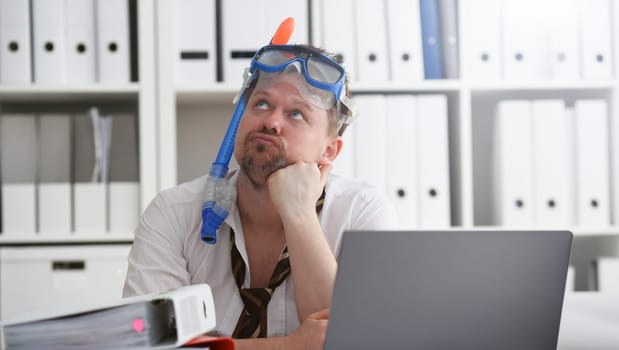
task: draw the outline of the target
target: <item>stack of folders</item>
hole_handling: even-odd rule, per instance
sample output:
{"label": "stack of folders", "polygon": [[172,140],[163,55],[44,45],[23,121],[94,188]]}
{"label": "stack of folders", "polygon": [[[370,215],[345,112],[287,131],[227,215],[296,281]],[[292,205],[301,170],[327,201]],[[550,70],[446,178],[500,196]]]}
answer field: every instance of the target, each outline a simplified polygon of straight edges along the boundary
{"label": "stack of folders", "polygon": [[360,110],[359,119],[343,134],[344,142],[342,152],[334,163],[334,172],[341,175],[358,178],[374,186],[388,197],[396,208],[402,228],[448,228],[451,222],[450,207],[449,145],[448,130],[448,111],[447,96],[442,94],[415,95],[409,94],[371,95],[355,95],[354,99]]}
{"label": "stack of folders", "polygon": [[119,113],[109,116],[101,116],[94,107],[88,113],[75,115],[55,113],[30,114],[14,113],[0,115],[0,161],[1,223],[0,232],[6,235],[33,236],[37,234],[46,235],[68,235],[73,232],[101,234],[105,232],[128,233],[135,228],[139,214],[138,195],[138,171],[137,120],[134,114]]}
{"label": "stack of folders", "polygon": [[[295,29],[289,43],[307,44],[309,40],[309,0],[270,0],[261,2],[241,0],[231,0],[221,1],[220,11],[221,15],[220,27],[217,26],[217,13],[216,0],[184,0],[174,2],[172,8],[174,23],[174,29],[176,84],[181,85],[195,85],[222,81],[233,84],[242,84],[243,70],[249,66],[251,58],[258,49],[268,43],[280,23],[287,17],[295,17]],[[222,50],[216,51],[218,47]]]}
{"label": "stack of folders", "polygon": [[391,81],[419,81],[425,79],[454,79],[459,77],[458,49],[458,5],[456,0],[346,0],[342,1],[322,1],[322,42],[324,47],[335,52],[342,60],[353,80],[364,82]]}
{"label": "stack of folders", "polygon": [[55,350],[86,349],[141,349],[154,348],[165,349],[178,347],[215,328],[216,321],[214,305],[210,288],[206,283],[178,288],[168,292],[124,299],[113,305],[103,305],[77,308],[71,311],[57,312],[16,321],[5,322],[2,327],[3,335],[3,344],[6,350],[29,349],[37,348]]}
{"label": "stack of folders", "polygon": [[[427,79],[459,78],[458,53],[458,35],[457,0],[342,0],[321,2],[322,46],[331,51],[342,60],[353,80],[366,82],[385,81],[417,81]],[[216,11],[215,0],[188,0],[175,2],[176,76],[178,84],[197,84],[207,82],[222,81],[233,84],[242,82],[242,73],[257,49],[266,44],[283,18],[295,17],[296,26],[290,43],[307,44],[309,40],[309,0],[270,0],[265,3],[256,3],[243,0],[228,0],[221,3],[221,27],[216,26]],[[221,52],[215,54],[216,47],[221,47]],[[218,65],[214,57],[221,59]]]}
{"label": "stack of folders", "polygon": [[28,84],[32,82],[46,84],[73,83],[127,83],[131,80],[130,53],[130,10],[136,1],[124,0],[0,0],[0,84]]}
{"label": "stack of folders", "polygon": [[[542,2],[535,0],[460,0],[462,37],[466,44],[462,51],[463,73],[463,78],[489,80],[512,79],[539,80],[550,79],[565,80],[588,79],[608,79],[612,78],[613,52],[613,36],[615,45],[619,44],[619,5],[618,1],[602,0],[547,0]],[[615,64],[619,63],[619,58],[614,56]]]}
{"label": "stack of folders", "polygon": [[576,100],[573,106],[567,107],[564,100],[507,100],[499,102],[496,110],[493,154],[494,184],[494,223],[498,225],[517,226],[555,226],[606,227],[610,225],[611,213],[608,120],[608,108],[606,100]]}

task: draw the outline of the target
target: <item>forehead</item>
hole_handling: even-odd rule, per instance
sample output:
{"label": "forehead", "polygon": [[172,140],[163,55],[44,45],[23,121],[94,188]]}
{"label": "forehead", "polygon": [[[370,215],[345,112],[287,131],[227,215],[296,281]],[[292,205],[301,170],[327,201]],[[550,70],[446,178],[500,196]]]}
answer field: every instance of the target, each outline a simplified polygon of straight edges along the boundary
{"label": "forehead", "polygon": [[288,93],[293,93],[303,98],[300,87],[305,83],[303,78],[299,74],[293,73],[281,73],[279,74],[260,74],[254,91],[268,91],[272,88],[277,87],[281,89],[289,90]]}
{"label": "forehead", "polygon": [[330,91],[315,87],[308,83],[302,69],[296,66],[290,65],[283,71],[274,73],[260,72],[256,85],[257,88],[273,86],[277,84],[287,83],[294,86],[297,95],[300,95],[303,99],[317,108],[327,110],[334,106],[334,95]]}
{"label": "forehead", "polygon": [[287,103],[291,103],[297,105],[301,105],[311,112],[318,111],[321,109],[315,107],[311,102],[306,99],[306,97],[299,88],[299,86],[295,79],[285,78],[277,79],[272,80],[267,84],[257,84],[250,98],[253,97],[270,97],[279,99]]}

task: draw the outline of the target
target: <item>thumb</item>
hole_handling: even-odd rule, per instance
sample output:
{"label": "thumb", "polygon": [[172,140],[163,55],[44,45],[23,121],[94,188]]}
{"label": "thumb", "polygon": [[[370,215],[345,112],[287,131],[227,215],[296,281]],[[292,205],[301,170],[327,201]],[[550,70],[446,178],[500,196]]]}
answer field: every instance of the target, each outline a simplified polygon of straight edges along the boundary
{"label": "thumb", "polygon": [[329,313],[329,308],[327,308],[314,313],[313,313],[308,316],[308,319],[320,320],[324,320],[328,319]]}

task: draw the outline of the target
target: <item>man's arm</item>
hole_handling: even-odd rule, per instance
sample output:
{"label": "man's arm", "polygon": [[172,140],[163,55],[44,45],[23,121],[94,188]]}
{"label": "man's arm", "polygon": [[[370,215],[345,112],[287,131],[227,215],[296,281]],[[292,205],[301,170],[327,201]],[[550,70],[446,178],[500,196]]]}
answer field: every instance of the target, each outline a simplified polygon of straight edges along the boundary
{"label": "man's arm", "polygon": [[271,198],[281,217],[286,236],[293,280],[295,287],[295,299],[298,316],[300,321],[305,320],[312,313],[330,307],[333,287],[337,268],[337,262],[325,238],[316,213],[316,203],[326,182],[327,175],[332,166],[326,164],[320,168],[314,163],[304,163],[300,162],[281,169],[272,174],[267,181]]}
{"label": "man's arm", "polygon": [[302,325],[289,336],[257,339],[243,339],[235,340],[237,350],[258,350],[267,349],[271,350],[276,349],[292,350],[301,349],[323,349],[326,333],[328,315],[329,311],[326,309],[316,313],[310,314],[306,320],[301,324]]}
{"label": "man's arm", "polygon": [[161,195],[158,195],[149,205],[142,215],[138,226],[135,231],[135,236],[128,261],[128,270],[123,292],[124,297],[164,291],[190,284],[190,277],[185,267],[186,263],[183,258],[181,238],[177,235],[171,221],[170,211]]}

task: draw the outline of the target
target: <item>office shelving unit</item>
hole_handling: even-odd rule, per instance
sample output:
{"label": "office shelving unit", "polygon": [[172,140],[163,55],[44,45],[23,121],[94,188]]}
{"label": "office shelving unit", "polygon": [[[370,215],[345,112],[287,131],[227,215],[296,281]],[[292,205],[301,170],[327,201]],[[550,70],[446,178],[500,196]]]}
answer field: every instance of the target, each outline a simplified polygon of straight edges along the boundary
{"label": "office shelving unit", "polygon": [[[46,307],[56,307],[95,300],[112,302],[120,297],[127,264],[126,259],[133,237],[132,230],[121,232],[70,232],[54,234],[34,234],[22,235],[16,232],[1,232],[0,237],[0,319],[5,320],[25,312]],[[88,84],[40,84],[16,85],[0,84],[0,113],[15,110],[29,113],[62,112],[85,112],[89,106],[100,106],[105,109],[136,112],[137,121],[139,174],[139,207],[141,212],[156,195],[160,188],[158,168],[157,135],[158,130],[155,63],[155,2],[148,0],[135,0],[136,16],[130,20],[137,21],[137,57],[138,81],[121,84],[100,83]]]}
{"label": "office shelving unit", "polygon": [[[173,0],[137,0],[138,55],[139,82],[121,85],[63,86],[0,86],[0,106],[23,103],[117,103],[134,104],[138,113],[139,139],[140,209],[143,210],[159,191],[204,174],[208,171],[217,151],[233,109],[232,100],[241,85],[226,83],[207,84],[196,86],[177,86],[175,82],[173,31],[174,33]],[[488,216],[491,194],[488,184],[491,176],[487,145],[490,135],[491,106],[503,98],[561,98],[569,101],[579,98],[600,98],[606,100],[610,106],[611,172],[611,195],[616,209],[619,204],[619,106],[619,68],[616,63],[614,79],[595,81],[502,81],[484,82],[466,77],[466,63],[463,58],[471,39],[460,37],[460,53],[461,79],[403,82],[351,83],[352,94],[398,94],[403,93],[418,94],[441,93],[447,95],[449,118],[451,223],[454,228],[497,229]],[[13,245],[28,246],[44,244],[58,245],[69,244],[94,244],[115,242],[130,243],[134,237],[131,232],[102,233],[88,236],[40,237],[22,238],[0,234],[0,246]],[[615,209],[612,224],[607,227],[568,227],[583,244],[575,244],[575,250],[585,244],[594,251],[619,256],[619,210]],[[310,0],[311,36],[313,44],[320,46],[322,0]],[[619,35],[614,35],[615,56],[619,56]]]}
{"label": "office shelving unit", "polygon": [[[138,113],[140,193],[139,203],[142,211],[159,190],[157,168],[157,154],[151,150],[156,149],[156,136],[157,122],[156,118],[155,77],[154,73],[155,59],[153,54],[155,41],[153,33],[154,23],[154,3],[150,1],[137,0],[137,16],[131,20],[137,21],[138,35],[138,54],[137,58],[139,81],[122,84],[97,83],[85,85],[64,84],[60,85],[33,83],[26,85],[0,85],[0,111],[12,108],[24,109],[41,104],[40,110],[45,112],[48,107],[62,110],[63,106],[75,109],[75,106],[102,105],[114,106],[118,105],[127,106]],[[78,233],[59,236],[40,235],[25,237],[9,232],[3,232],[0,236],[0,245],[15,245],[75,243],[118,242],[132,242],[133,232],[105,232],[82,235]]]}

